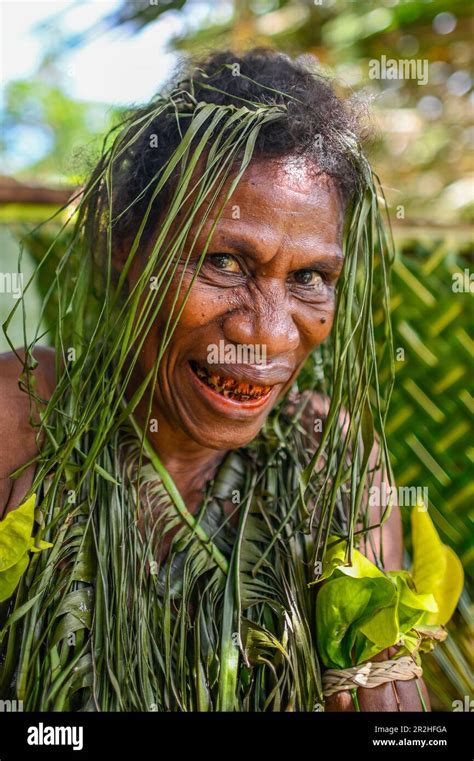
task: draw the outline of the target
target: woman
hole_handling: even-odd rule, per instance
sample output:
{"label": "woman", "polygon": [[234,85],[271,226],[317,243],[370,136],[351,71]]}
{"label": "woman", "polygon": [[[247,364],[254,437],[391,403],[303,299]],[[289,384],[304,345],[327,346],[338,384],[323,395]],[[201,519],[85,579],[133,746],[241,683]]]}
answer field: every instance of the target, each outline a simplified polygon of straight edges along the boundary
{"label": "woman", "polygon": [[[37,347],[2,357],[1,504],[5,515],[36,494],[37,536],[53,546],[34,555],[4,614],[8,621],[1,691],[21,698],[28,710],[322,710],[411,710],[421,710],[420,680],[388,681],[376,688],[338,691],[324,699],[315,618],[318,576],[328,549],[340,538],[350,564],[354,544],[385,570],[402,568],[401,532],[398,512],[369,506],[368,490],[391,479],[383,428],[391,381],[391,360],[386,293],[387,249],[372,176],[356,136],[356,121],[326,79],[282,55],[256,50],[239,57],[229,52],[212,56],[161,97],[131,115],[110,137],[97,167],[82,193],[48,299],[56,306],[55,352]],[[385,336],[376,344],[373,312],[377,309]],[[384,649],[371,660],[391,659],[396,648]]]}

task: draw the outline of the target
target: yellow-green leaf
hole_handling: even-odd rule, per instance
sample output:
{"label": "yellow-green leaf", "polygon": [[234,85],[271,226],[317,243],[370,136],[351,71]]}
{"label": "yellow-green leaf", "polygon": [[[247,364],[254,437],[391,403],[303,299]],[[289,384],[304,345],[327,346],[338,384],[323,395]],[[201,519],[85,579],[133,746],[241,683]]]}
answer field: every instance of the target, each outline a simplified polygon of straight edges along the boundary
{"label": "yellow-green leaf", "polygon": [[0,603],[8,599],[13,593],[21,577],[28,565],[29,559],[26,551],[20,558],[17,563],[0,573]]}
{"label": "yellow-green leaf", "polygon": [[381,578],[357,578],[342,576],[332,579],[324,584],[318,595],[316,607],[316,634],[319,652],[324,665],[329,668],[346,668],[359,663],[366,657],[370,657],[397,642],[399,635],[396,608],[398,598],[396,588],[392,581],[382,576]]}
{"label": "yellow-green leaf", "polygon": [[396,605],[394,604],[376,611],[372,617],[361,626],[359,628],[359,632],[367,638],[362,651],[358,656],[357,662],[359,663],[371,658],[386,648],[396,644],[400,638],[399,627]]}
{"label": "yellow-green leaf", "polygon": [[26,502],[8,514],[4,520],[0,521],[0,573],[8,569],[17,564],[22,557],[28,550],[34,522],[34,517],[35,495],[32,495]]}
{"label": "yellow-green leaf", "polygon": [[318,582],[322,581],[331,577],[334,572],[340,572],[347,576],[355,578],[379,578],[384,576],[384,573],[380,570],[366,557],[361,553],[354,549],[352,555],[352,565],[346,565],[345,560],[346,544],[345,540],[339,540],[334,536],[330,536],[328,543],[329,547],[325,554],[322,575],[318,578]]}
{"label": "yellow-green leaf", "polygon": [[431,624],[438,624],[444,626],[450,619],[453,614],[462,591],[464,583],[464,575],[463,568],[459,559],[452,549],[448,546],[443,546],[446,562],[445,569],[445,573],[438,586],[437,590],[433,593],[439,608],[438,613],[427,617],[426,623]]}
{"label": "yellow-green leaf", "polygon": [[40,552],[43,550],[51,548],[53,544],[44,540],[40,539],[31,538],[29,549],[31,552],[36,553]]}
{"label": "yellow-green leaf", "polygon": [[432,594],[438,606],[438,612],[427,614],[424,623],[444,625],[450,618],[456,606],[463,587],[464,577],[463,571],[460,561],[451,549],[442,543],[434,525],[427,511],[414,510],[411,517],[413,544],[413,558],[412,577],[418,593],[423,594]]}
{"label": "yellow-green leaf", "polygon": [[347,565],[341,566],[337,569],[348,576],[355,578],[380,578],[386,576],[383,572],[363,554],[357,550],[353,550],[352,561],[352,565]]}

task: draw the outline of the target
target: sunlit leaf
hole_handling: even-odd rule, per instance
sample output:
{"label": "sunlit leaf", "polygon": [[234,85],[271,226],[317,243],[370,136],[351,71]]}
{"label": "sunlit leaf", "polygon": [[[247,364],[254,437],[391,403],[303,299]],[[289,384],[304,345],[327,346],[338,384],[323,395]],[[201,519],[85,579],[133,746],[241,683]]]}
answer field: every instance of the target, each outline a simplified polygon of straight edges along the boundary
{"label": "sunlit leaf", "polygon": [[452,549],[442,543],[427,511],[414,509],[411,517],[413,540],[413,563],[412,574],[417,591],[421,593],[432,594],[438,606],[438,611],[426,616],[425,623],[444,625],[449,621],[460,597],[464,582],[464,572],[460,561]]}
{"label": "sunlit leaf", "polygon": [[8,513],[6,517],[0,523],[0,573],[17,563],[22,556],[26,553],[29,547],[34,521],[35,495],[32,495],[25,503]]}

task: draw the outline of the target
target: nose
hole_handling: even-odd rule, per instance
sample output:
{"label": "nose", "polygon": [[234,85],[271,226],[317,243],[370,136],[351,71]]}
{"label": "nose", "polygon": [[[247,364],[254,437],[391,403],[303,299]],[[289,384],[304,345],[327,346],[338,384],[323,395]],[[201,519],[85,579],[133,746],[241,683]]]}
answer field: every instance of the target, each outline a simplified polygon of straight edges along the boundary
{"label": "nose", "polygon": [[299,331],[294,321],[286,291],[279,283],[271,284],[266,283],[265,291],[255,288],[250,295],[250,301],[241,307],[229,312],[223,321],[223,329],[226,340],[235,344],[259,344],[266,347],[267,358],[274,357],[290,353],[298,347],[300,340]]}

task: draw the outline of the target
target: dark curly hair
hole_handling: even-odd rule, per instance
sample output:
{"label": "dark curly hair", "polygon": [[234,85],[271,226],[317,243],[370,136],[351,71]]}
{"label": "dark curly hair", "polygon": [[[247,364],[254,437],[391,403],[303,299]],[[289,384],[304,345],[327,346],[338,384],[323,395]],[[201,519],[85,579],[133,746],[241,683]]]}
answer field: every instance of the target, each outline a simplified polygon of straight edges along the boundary
{"label": "dark curly hair", "polygon": [[[334,179],[344,205],[352,197],[359,173],[345,150],[344,138],[354,139],[359,134],[358,119],[354,110],[337,96],[328,78],[284,54],[264,49],[254,49],[240,56],[230,51],[215,53],[203,61],[193,63],[181,77],[175,78],[170,88],[192,103],[203,101],[214,104],[240,106],[247,102],[286,107],[286,114],[279,120],[262,125],[254,150],[254,158],[273,158],[293,155],[306,157],[312,161],[318,173],[327,175]],[[175,110],[171,109],[159,114],[124,152],[114,168],[114,235],[120,240],[127,240],[134,234],[153,193],[152,179],[166,163],[182,139],[177,123]],[[153,231],[158,216],[165,206],[173,185],[173,176],[167,186],[157,197],[142,236],[142,242],[146,243]],[[135,120],[150,113],[156,104],[153,100],[150,105],[132,112]]]}

